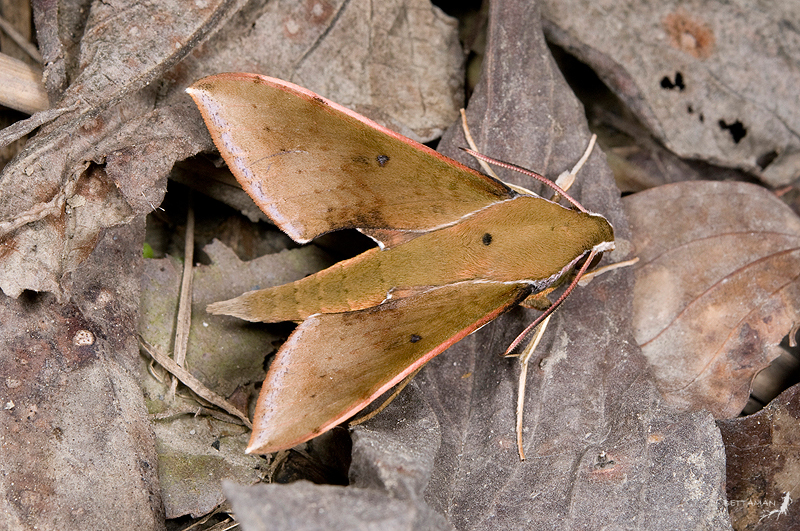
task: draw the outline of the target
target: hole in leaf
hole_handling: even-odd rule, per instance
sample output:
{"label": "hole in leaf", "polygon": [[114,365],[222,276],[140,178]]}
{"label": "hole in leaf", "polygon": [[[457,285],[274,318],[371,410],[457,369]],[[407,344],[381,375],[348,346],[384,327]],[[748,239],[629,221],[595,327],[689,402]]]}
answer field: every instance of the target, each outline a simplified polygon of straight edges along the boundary
{"label": "hole in leaf", "polygon": [[681,72],[676,72],[674,82],[667,76],[663,77],[660,84],[662,88],[670,90],[677,88],[681,91],[685,90],[685,86]]}
{"label": "hole in leaf", "polygon": [[757,165],[763,170],[768,166],[776,159],[778,155],[777,151],[773,150],[759,156],[756,161]]}
{"label": "hole in leaf", "polygon": [[734,143],[738,144],[747,134],[747,130],[739,120],[737,120],[730,124],[727,123],[723,120],[719,120],[718,123],[721,129],[729,131],[734,142]]}

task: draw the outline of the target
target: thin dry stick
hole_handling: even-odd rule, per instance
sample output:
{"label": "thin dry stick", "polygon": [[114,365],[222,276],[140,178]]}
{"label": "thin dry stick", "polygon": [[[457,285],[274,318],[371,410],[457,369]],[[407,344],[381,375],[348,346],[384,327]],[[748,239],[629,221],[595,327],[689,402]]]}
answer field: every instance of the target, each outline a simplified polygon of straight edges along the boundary
{"label": "thin dry stick", "polygon": [[221,396],[206,387],[203,383],[182,367],[178,366],[174,360],[149,343],[140,335],[139,340],[140,346],[160,365],[200,397],[230,414],[240,419],[247,427],[252,429],[252,425],[246,414],[242,412],[234,405]]}
{"label": "thin dry stick", "polygon": [[[191,190],[188,197],[188,204],[185,241],[184,265],[179,303],[173,352],[174,358],[177,365],[183,367],[185,363],[191,320],[192,288],[193,274],[194,228],[195,224]],[[168,395],[168,401],[173,401],[177,387],[177,380],[173,379]]]}
{"label": "thin dry stick", "polygon": [[797,342],[796,337],[797,333],[800,328],[800,323],[794,323],[789,333],[788,337],[789,343],[789,347],[793,348],[797,346]]}
{"label": "thin dry stick", "polygon": [[235,529],[239,527],[239,522],[229,515],[227,519],[207,529],[207,531],[230,531],[231,529]]}
{"label": "thin dry stick", "polygon": [[43,65],[43,59],[37,48],[32,44],[20,33],[16,29],[12,24],[0,16],[0,29],[5,33],[24,51],[39,64]]}
{"label": "thin dry stick", "polygon": [[[181,531],[188,531],[199,530],[201,529],[205,531],[226,531],[238,527],[239,524],[231,517],[230,510],[225,508],[225,504],[219,506],[213,511],[201,519],[180,530]],[[204,525],[208,520],[220,514],[226,514],[226,519],[219,522],[209,527]]]}
{"label": "thin dry stick", "polygon": [[[524,410],[525,391],[529,361],[542,338],[552,316],[550,313],[541,323],[538,327],[536,335],[530,343],[525,348],[520,357],[520,361],[521,367],[518,387],[517,418],[516,430],[518,451],[521,462],[526,459],[524,452],[522,437]],[[588,159],[593,149],[596,142],[596,135],[593,134],[583,155],[573,167],[571,171],[562,173],[556,180],[556,184],[561,187],[564,191],[568,190],[574,182],[577,174]]]}
{"label": "thin dry stick", "polygon": [[[156,420],[166,420],[186,415],[190,415],[193,417],[207,416],[220,421],[232,424],[236,424],[241,422],[238,418],[223,411],[216,407],[207,406],[201,406],[189,407],[188,405],[177,408],[171,408],[160,413],[156,413],[151,416]],[[203,400],[198,396],[194,394],[192,398],[186,398],[186,400],[193,400],[197,402]]]}
{"label": "thin dry stick", "polygon": [[70,179],[63,187],[51,200],[46,203],[38,203],[33,207],[27,211],[17,215],[10,221],[0,222],[0,239],[8,234],[27,224],[41,220],[48,216],[60,216],[63,212],[67,197],[71,197],[75,192],[77,185],[77,179]]}
{"label": "thin dry stick", "polygon": [[597,134],[592,134],[587,148],[582,156],[569,172],[564,172],[555,180],[556,184],[566,191],[571,187],[575,180],[578,172],[586,162],[591,154],[595,145],[597,137]]}
{"label": "thin dry stick", "polygon": [[53,109],[49,109],[37,112],[28,118],[18,121],[11,125],[0,130],[0,148],[6,146],[44,124],[49,122],[55,119],[59,116],[67,112],[73,111],[78,109],[78,104],[70,105],[72,106]]}
{"label": "thin dry stick", "polygon": [[521,370],[519,380],[517,410],[517,421],[516,430],[518,451],[521,462],[526,459],[524,452],[522,439],[523,421],[525,391],[528,367],[529,361],[542,338],[552,316],[551,313],[539,326],[537,332],[534,338],[523,351],[520,357]]}

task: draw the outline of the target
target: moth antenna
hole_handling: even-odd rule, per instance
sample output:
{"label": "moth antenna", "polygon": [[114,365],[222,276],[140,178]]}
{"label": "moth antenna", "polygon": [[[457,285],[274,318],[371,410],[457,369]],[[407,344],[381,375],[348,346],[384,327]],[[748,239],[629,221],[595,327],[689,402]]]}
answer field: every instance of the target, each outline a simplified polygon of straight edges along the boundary
{"label": "moth antenna", "polygon": [[519,344],[523,342],[536,326],[555,311],[558,307],[567,297],[571,293],[590,266],[597,253],[596,249],[592,249],[586,260],[570,284],[564,292],[558,299],[521,333],[517,337],[509,346],[504,353],[505,356],[509,356]]}
{"label": "moth antenna", "polygon": [[516,171],[534,178],[551,188],[558,194],[566,199],[582,212],[589,213],[584,207],[559,186],[549,179],[537,173],[514,164],[498,160],[487,156],[468,148],[460,148],[475,158],[497,166]]}

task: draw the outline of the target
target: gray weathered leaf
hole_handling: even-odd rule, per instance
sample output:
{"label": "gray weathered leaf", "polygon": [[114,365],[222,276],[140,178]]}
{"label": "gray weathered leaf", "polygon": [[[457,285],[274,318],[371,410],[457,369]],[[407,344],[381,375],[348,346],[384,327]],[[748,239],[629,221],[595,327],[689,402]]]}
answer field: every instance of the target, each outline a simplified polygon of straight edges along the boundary
{"label": "gray weathered leaf", "polygon": [[590,65],[660,141],[681,157],[745,170],[756,174],[773,186],[786,184],[797,177],[800,166],[800,108],[797,104],[797,87],[800,83],[800,12],[793,0],[760,3],[711,1],[619,2],[605,4],[556,1],[545,2],[543,12],[549,39]]}

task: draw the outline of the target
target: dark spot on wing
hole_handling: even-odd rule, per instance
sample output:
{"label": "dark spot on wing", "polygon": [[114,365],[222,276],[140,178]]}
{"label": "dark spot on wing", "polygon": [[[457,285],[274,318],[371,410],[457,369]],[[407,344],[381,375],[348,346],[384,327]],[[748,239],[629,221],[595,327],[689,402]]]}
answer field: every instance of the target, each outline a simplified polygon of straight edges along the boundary
{"label": "dark spot on wing", "polygon": [[384,167],[386,164],[390,159],[390,157],[386,155],[377,155],[376,159],[380,167]]}
{"label": "dark spot on wing", "polygon": [[420,341],[422,338],[422,337],[416,334],[412,334],[410,338],[410,342],[412,343],[416,343]]}
{"label": "dark spot on wing", "polygon": [[489,233],[485,233],[482,238],[482,243],[487,246],[491,244],[492,240],[493,239],[491,234]]}

